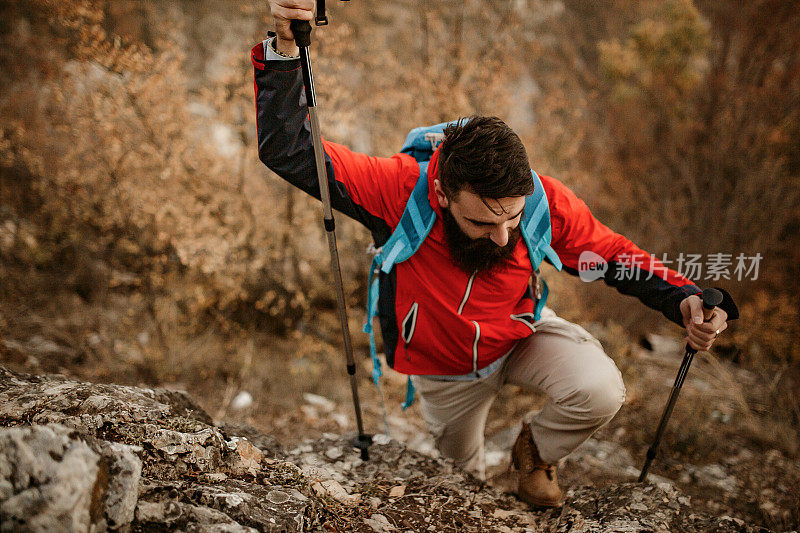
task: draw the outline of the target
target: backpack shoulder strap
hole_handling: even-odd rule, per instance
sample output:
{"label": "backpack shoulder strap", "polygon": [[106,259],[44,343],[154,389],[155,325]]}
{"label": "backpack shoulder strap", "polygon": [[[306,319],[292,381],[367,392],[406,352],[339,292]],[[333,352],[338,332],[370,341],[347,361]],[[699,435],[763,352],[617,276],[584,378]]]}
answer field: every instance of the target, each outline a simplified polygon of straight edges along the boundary
{"label": "backpack shoulder strap", "polygon": [[[419,248],[435,223],[436,215],[428,199],[428,192],[427,161],[419,162],[420,176],[410,196],[400,220],[392,234],[373,259],[369,272],[366,320],[362,330],[369,335],[370,352],[373,363],[372,378],[377,386],[382,373],[382,364],[377,355],[373,326],[374,317],[376,316],[379,293],[379,273],[390,273],[394,265],[410,258]],[[407,399],[406,407],[412,402]],[[409,393],[413,397],[413,390]]]}
{"label": "backpack shoulder strap", "polygon": [[[537,299],[534,310],[534,320],[538,321],[544,308],[549,292],[547,284],[537,273],[542,260],[546,260],[558,270],[562,270],[562,264],[557,254],[551,246],[552,231],[551,226],[548,200],[542,183],[535,171],[531,170],[534,183],[534,193],[526,197],[525,207],[521,223],[522,227],[522,235],[527,247],[531,263],[534,271],[537,275],[537,290],[535,295]],[[541,291],[538,286],[541,282]]]}
{"label": "backpack shoulder strap", "polygon": [[399,223],[376,258],[381,264],[380,269],[385,273],[390,272],[394,264],[405,261],[417,251],[433,226],[436,216],[428,200],[429,190],[427,176],[427,162],[421,162],[420,167],[420,176],[407,202]]}
{"label": "backpack shoulder strap", "polygon": [[522,221],[522,235],[527,247],[534,271],[537,270],[542,260],[546,260],[558,270],[562,270],[562,264],[558,256],[551,246],[552,229],[550,221],[548,200],[539,176],[531,169],[534,182],[534,193],[526,197],[526,201]]}

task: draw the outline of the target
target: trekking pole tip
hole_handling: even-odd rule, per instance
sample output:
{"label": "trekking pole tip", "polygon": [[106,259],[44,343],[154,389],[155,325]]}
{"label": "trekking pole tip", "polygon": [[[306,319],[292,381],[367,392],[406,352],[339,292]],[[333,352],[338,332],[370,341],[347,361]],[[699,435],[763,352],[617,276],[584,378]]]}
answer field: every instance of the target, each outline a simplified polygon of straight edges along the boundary
{"label": "trekking pole tip", "polygon": [[354,442],[354,447],[360,450],[360,456],[363,461],[369,460],[369,456],[368,447],[372,444],[373,440],[371,435],[362,433],[357,436]]}

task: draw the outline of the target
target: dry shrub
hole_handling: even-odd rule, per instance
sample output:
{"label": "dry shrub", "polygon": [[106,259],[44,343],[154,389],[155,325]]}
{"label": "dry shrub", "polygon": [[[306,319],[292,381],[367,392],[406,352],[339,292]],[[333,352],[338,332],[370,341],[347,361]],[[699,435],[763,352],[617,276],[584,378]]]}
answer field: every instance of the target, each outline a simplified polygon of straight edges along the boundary
{"label": "dry shrub", "polygon": [[[688,0],[666,2],[650,18],[633,27],[627,40],[600,43],[601,62],[609,82],[607,113],[614,140],[614,157],[608,167],[622,181],[599,180],[613,194],[602,206],[611,221],[633,227],[645,245],[655,244],[655,251],[679,250],[707,254],[716,252],[762,254],[763,258],[759,281],[726,282],[742,303],[757,298],[757,288],[785,294],[797,305],[796,295],[784,291],[797,275],[800,192],[797,187],[800,168],[796,147],[800,144],[800,77],[797,33],[784,31],[800,20],[800,9],[795,5],[766,1],[748,4],[746,9],[701,2],[699,10]],[[770,58],[756,57],[759,50]]]}
{"label": "dry shrub", "polygon": [[[664,252],[673,263],[681,252],[701,254],[706,260],[711,253],[762,255],[758,279],[737,279],[731,264],[731,280],[695,279],[700,286],[720,285],[729,290],[746,313],[766,294],[790,310],[800,305],[795,287],[800,265],[800,188],[796,187],[800,178],[800,68],[800,43],[791,28],[800,20],[798,5],[764,0],[740,8],[731,4],[677,0],[631,4],[607,0],[589,5],[568,1],[568,14],[557,29],[575,33],[573,47],[561,43],[552,57],[564,56],[558,67],[564,72],[572,65],[581,65],[559,85],[568,88],[560,112],[577,109],[574,119],[557,119],[550,129],[574,132],[572,142],[564,138],[546,148],[573,154],[572,160],[549,158],[567,171],[562,176],[583,197],[601,220],[660,257]],[[752,368],[798,363],[796,351],[782,348],[800,337],[799,321],[762,320],[755,324],[742,318],[725,337],[737,339],[736,345],[721,347]],[[611,316],[641,333],[644,329],[619,296],[575,283],[575,289],[586,303],[584,316],[604,320]],[[617,16],[625,10],[628,22]],[[750,351],[755,342],[763,349]],[[643,324],[653,325],[649,314]]]}
{"label": "dry shrub", "polygon": [[[41,72],[29,70],[27,82],[37,87],[25,91],[23,83],[12,84],[15,98],[4,105],[2,154],[4,181],[26,176],[20,186],[33,200],[26,215],[36,217],[40,230],[33,257],[37,264],[69,272],[86,256],[109,263],[112,271],[103,282],[167,294],[181,305],[183,323],[198,323],[207,315],[218,315],[279,329],[295,324],[309,304],[296,281],[274,267],[285,263],[281,241],[285,231],[275,210],[258,207],[274,205],[280,196],[267,188],[261,178],[264,174],[250,147],[215,115],[215,94],[227,89],[223,83],[207,94],[192,94],[183,65],[185,58],[176,41],[160,41],[152,48],[105,33],[105,2],[47,2],[43,0],[25,5],[37,27],[45,27],[53,39],[41,52],[37,43],[19,47],[18,53],[43,55],[63,68],[40,80]],[[252,103],[252,88],[239,78],[240,91],[226,101],[229,109]],[[174,283],[176,272],[192,282],[189,287]],[[210,133],[221,132],[217,142]]]}
{"label": "dry shrub", "polygon": [[[125,294],[146,312],[160,342],[147,357],[156,379],[170,379],[178,352],[197,353],[184,358],[191,369],[215,343],[187,344],[185,336],[207,335],[209,327],[237,335],[252,325],[281,333],[295,327],[329,339],[331,327],[318,315],[334,303],[318,202],[298,193],[265,170],[256,157],[251,65],[246,51],[252,41],[238,34],[235,53],[219,52],[213,28],[203,19],[195,29],[197,13],[236,9],[255,26],[266,6],[254,11],[250,3],[204,1],[186,11],[149,2],[17,0],[3,3],[2,85],[9,97],[0,101],[0,169],[4,210],[0,215],[0,254],[20,269],[2,272],[3,290],[21,301],[67,288],[98,304],[113,306],[108,295]],[[409,3],[404,10],[378,6],[368,10],[331,9],[335,24],[315,32],[313,56],[325,136],[364,151],[387,155],[397,150],[409,128],[473,113],[479,106],[494,112],[508,100],[508,83],[519,65],[504,58],[503,50],[512,44],[512,35],[497,29],[518,24],[501,16],[504,2],[488,2],[484,12],[476,2],[456,8],[429,3],[423,10]],[[348,295],[355,306],[363,303],[369,235],[354,223],[340,219],[339,239]],[[424,25],[425,40],[412,39],[408,27]],[[31,266],[50,279],[47,285],[24,272]],[[470,37],[479,32],[488,37],[477,50]],[[371,53],[364,53],[364,41],[382,43]],[[110,328],[111,336],[126,337],[125,328]],[[382,23],[400,17],[414,26]],[[443,48],[459,60],[445,60]]]}
{"label": "dry shrub", "polygon": [[599,44],[599,63],[607,84],[599,110],[604,112],[610,132],[611,157],[598,157],[605,172],[598,175],[595,189],[601,217],[657,254],[668,252],[673,261],[680,251],[705,255],[717,252],[763,256],[758,279],[694,280],[702,285],[722,285],[733,294],[740,306],[741,318],[721,340],[714,352],[731,358],[757,373],[757,383],[770,383],[769,387],[744,385],[725,373],[722,365],[716,365],[717,390],[729,390],[740,432],[796,454],[800,421],[797,375],[800,367],[798,297],[796,290],[800,244],[797,229],[800,225],[800,161],[797,149],[800,143],[800,40],[790,29],[800,21],[798,5],[768,1],[740,5],[674,0],[649,8],[645,5],[646,20],[632,25],[626,37],[605,40]]}

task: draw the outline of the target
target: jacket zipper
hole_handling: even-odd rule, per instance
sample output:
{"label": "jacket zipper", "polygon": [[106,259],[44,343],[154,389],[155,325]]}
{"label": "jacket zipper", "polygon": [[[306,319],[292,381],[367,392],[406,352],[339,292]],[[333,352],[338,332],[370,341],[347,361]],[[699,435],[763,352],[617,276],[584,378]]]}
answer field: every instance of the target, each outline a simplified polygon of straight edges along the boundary
{"label": "jacket zipper", "polygon": [[473,372],[477,374],[478,348],[478,342],[480,338],[480,327],[477,321],[471,321],[475,326],[476,330],[473,345]]}
{"label": "jacket zipper", "polygon": [[477,274],[477,271],[470,276],[464,295],[460,304],[457,311],[457,315],[461,315],[464,307],[470,295],[474,280]]}
{"label": "jacket zipper", "polygon": [[[461,315],[470,295],[477,272],[476,270],[469,278],[464,295],[457,310],[457,314]],[[478,343],[480,336],[480,325],[475,321],[471,321],[474,325],[476,329],[475,336],[473,343],[473,355],[472,359],[473,367],[473,372],[477,374]]]}

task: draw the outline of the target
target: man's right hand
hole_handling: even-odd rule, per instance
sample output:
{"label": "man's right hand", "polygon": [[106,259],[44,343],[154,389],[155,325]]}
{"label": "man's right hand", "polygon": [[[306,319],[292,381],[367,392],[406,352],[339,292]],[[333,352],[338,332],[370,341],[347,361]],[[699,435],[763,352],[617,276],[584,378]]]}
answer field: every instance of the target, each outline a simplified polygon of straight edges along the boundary
{"label": "man's right hand", "polygon": [[295,56],[299,55],[299,50],[294,41],[294,37],[290,27],[291,20],[305,20],[309,21],[313,20],[314,16],[315,0],[269,0],[270,8],[276,27],[277,38],[276,45],[277,51],[283,54]]}

